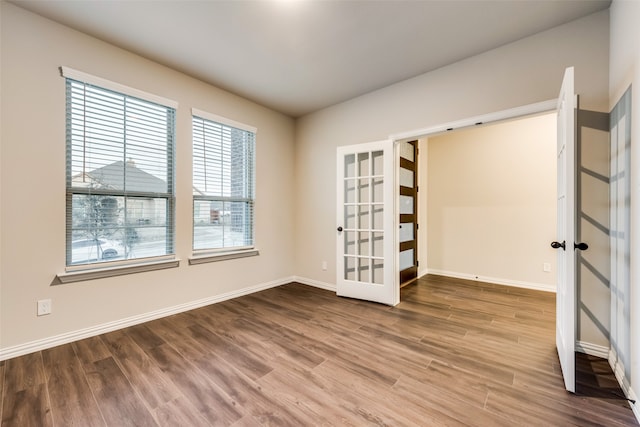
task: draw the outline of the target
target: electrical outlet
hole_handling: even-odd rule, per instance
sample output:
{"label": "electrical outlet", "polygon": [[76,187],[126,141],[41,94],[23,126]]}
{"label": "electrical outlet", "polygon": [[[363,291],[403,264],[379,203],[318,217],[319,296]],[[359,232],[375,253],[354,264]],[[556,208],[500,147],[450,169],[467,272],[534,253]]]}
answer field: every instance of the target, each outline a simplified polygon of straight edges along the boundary
{"label": "electrical outlet", "polygon": [[325,271],[327,270],[327,261],[322,261],[322,270]]}
{"label": "electrical outlet", "polygon": [[37,303],[37,315],[40,316],[47,315],[51,313],[52,309],[52,304],[51,299],[46,299],[42,300],[38,300]]}
{"label": "electrical outlet", "polygon": [[551,272],[551,264],[549,263],[543,263],[543,271],[546,272]]}

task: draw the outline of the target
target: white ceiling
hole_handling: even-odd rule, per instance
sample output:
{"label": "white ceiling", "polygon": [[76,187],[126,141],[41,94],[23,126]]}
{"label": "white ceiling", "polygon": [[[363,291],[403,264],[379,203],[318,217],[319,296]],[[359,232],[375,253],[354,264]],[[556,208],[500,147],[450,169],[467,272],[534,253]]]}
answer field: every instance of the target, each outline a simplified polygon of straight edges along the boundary
{"label": "white ceiling", "polygon": [[137,1],[91,0],[13,0],[14,4],[284,113],[297,117],[435,69],[609,7],[610,0],[422,0],[334,1],[328,0],[239,0],[233,1],[141,0]]}

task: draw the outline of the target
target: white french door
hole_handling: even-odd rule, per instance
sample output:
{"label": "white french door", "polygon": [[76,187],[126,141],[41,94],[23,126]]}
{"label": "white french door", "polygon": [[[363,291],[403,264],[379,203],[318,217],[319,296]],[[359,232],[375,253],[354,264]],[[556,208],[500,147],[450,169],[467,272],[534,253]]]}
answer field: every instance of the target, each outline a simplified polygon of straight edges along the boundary
{"label": "white french door", "polygon": [[366,300],[395,306],[399,301],[399,287],[396,279],[394,219],[395,202],[394,197],[394,155],[393,142],[389,140],[340,147],[337,150],[337,217],[336,222],[337,294],[341,296]]}
{"label": "white french door", "polygon": [[557,283],[556,306],[556,344],[566,389],[571,392],[575,392],[575,338],[576,316],[576,285],[575,281],[576,259],[574,246],[575,242],[576,217],[575,180],[576,169],[575,164],[575,121],[576,97],[574,91],[574,70],[572,66],[566,69],[558,100],[557,112],[558,116],[557,155],[557,240],[551,244],[557,251]]}

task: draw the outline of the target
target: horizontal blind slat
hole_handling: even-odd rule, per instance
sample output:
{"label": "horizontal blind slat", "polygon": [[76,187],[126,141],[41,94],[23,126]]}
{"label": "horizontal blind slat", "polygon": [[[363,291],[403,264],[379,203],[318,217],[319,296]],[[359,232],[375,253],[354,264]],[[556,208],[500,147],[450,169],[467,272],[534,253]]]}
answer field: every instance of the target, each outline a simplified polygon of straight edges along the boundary
{"label": "horizontal blind slat", "polygon": [[112,260],[114,255],[121,259],[166,255],[173,253],[174,242],[173,147],[174,141],[175,109],[73,80],[67,78],[67,214],[67,265],[97,263]]}
{"label": "horizontal blind slat", "polygon": [[244,129],[235,128],[227,124],[219,123],[193,115],[192,119],[193,139],[194,234],[194,250],[244,247],[253,245],[253,191],[253,171],[254,163],[252,155],[253,150],[244,146],[254,144],[254,134]]}

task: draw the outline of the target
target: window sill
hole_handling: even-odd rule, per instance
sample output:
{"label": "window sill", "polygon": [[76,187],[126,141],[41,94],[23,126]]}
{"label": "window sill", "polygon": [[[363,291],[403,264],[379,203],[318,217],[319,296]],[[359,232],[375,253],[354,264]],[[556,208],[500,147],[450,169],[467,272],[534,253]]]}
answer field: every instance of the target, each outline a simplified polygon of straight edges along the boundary
{"label": "window sill", "polygon": [[258,249],[251,249],[247,250],[232,252],[226,252],[214,254],[210,253],[208,254],[196,255],[190,258],[189,259],[189,265],[195,265],[213,262],[216,262],[228,260],[249,257],[256,256],[260,255]]}
{"label": "window sill", "polygon": [[166,260],[122,266],[116,266],[105,268],[91,269],[64,273],[56,275],[51,285],[57,285],[98,279],[131,274],[179,267],[180,260],[175,259]]}

